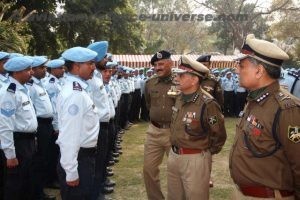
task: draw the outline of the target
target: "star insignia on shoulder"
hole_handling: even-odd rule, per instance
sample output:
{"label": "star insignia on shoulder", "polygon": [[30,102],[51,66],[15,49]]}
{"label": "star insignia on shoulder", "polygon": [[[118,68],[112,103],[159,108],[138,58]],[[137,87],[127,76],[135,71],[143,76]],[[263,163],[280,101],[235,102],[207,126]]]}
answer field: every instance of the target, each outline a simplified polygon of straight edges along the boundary
{"label": "star insignia on shoulder", "polygon": [[262,95],[256,100],[258,103],[262,101],[268,97],[269,95],[268,91],[267,93],[266,93]]}

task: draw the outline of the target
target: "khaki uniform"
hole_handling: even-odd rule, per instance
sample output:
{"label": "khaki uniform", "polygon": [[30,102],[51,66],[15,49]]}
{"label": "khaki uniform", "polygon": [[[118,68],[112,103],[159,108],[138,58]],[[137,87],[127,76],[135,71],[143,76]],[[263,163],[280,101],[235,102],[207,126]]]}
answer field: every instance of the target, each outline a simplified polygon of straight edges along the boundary
{"label": "khaki uniform", "polygon": [[199,87],[199,89],[188,99],[183,99],[183,95],[178,96],[173,111],[171,127],[171,139],[172,149],[168,159],[168,199],[172,200],[177,199],[200,199],[208,199],[209,195],[209,181],[211,169],[211,155],[219,152],[224,144],[226,139],[226,132],[224,124],[224,119],[219,105],[214,100],[212,96]]}
{"label": "khaki uniform", "polygon": [[300,199],[300,121],[300,100],[280,88],[277,81],[270,85],[258,95],[251,99],[247,98],[248,102],[244,109],[243,114],[237,123],[236,134],[230,157],[230,170],[232,178],[246,196],[252,196],[262,190],[271,190],[271,195],[265,195],[260,197],[274,199],[273,190],[279,190],[283,197],[288,196],[294,191],[296,199]]}
{"label": "khaki uniform", "polygon": [[148,199],[158,200],[160,199],[164,199],[164,195],[162,193],[160,185],[159,174],[159,166],[162,162],[164,155],[169,153],[170,147],[170,126],[172,110],[172,106],[174,106],[175,98],[167,95],[167,93],[173,85],[171,76],[166,78],[162,79],[156,76],[154,76],[147,81],[145,87],[145,96],[146,104],[149,110],[150,122],[146,138],[144,149],[144,166],[143,170],[144,174],[144,180]]}
{"label": "khaki uniform", "polygon": [[208,75],[208,77],[201,82],[201,87],[212,96],[214,97],[221,107],[222,109],[224,104],[224,99],[222,89],[220,84],[213,75]]}

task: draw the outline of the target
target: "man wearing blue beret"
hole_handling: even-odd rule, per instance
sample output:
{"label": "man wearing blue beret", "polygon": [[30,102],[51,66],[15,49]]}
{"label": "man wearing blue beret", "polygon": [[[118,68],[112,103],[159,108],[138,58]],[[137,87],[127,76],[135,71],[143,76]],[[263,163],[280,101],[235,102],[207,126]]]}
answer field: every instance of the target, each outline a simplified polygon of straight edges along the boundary
{"label": "man wearing blue beret", "polygon": [[65,84],[58,96],[57,101],[57,106],[59,130],[59,135],[56,142],[60,148],[60,160],[58,168],[58,173],[61,189],[61,196],[63,200],[75,200],[92,199],[92,190],[95,177],[95,167],[98,133],[99,135],[99,120],[98,109],[94,104],[88,93],[88,84],[86,81],[92,78],[95,67],[95,60],[97,53],[89,49],[81,47],[74,47],[65,51],[62,56],[65,60],[65,65],[68,69],[69,73]]}
{"label": "man wearing blue beret", "polygon": [[91,90],[90,94],[93,101],[98,109],[99,114],[100,118],[99,120],[100,126],[99,135],[97,143],[97,148],[99,148],[97,153],[96,160],[96,171],[94,189],[93,187],[94,197],[102,196],[101,198],[106,194],[113,192],[113,187],[114,183],[111,185],[105,185],[106,175],[106,168],[108,164],[107,158],[108,152],[108,139],[109,131],[108,129],[111,112],[110,112],[108,92],[106,90],[104,86],[103,79],[101,74],[100,69],[106,65],[107,61],[106,57],[108,46],[108,41],[99,41],[89,45],[87,48],[91,49],[97,53],[96,62],[96,70],[94,71],[93,78],[88,81],[89,86]]}
{"label": "man wearing blue beret", "polygon": [[46,68],[45,63],[49,60],[43,56],[34,56],[32,65],[33,75],[32,79],[25,84],[30,93],[31,98],[36,112],[38,124],[37,133],[37,150],[35,158],[35,168],[36,166],[35,175],[36,199],[44,198],[49,199],[54,199],[53,196],[46,195],[43,191],[45,185],[49,178],[48,176],[49,166],[50,149],[51,137],[53,133],[52,118],[53,120],[53,110],[51,102],[48,94],[41,80],[46,74]]}
{"label": "man wearing blue beret", "polygon": [[33,184],[32,162],[35,151],[35,139],[37,127],[37,121],[34,107],[27,89],[24,85],[31,78],[33,71],[31,70],[32,60],[26,57],[16,57],[8,60],[4,65],[4,69],[8,72],[10,84],[6,87],[2,87],[0,91],[0,138],[1,146],[4,152],[6,160],[6,175],[4,197],[5,200],[13,200],[34,199],[32,186]]}
{"label": "man wearing blue beret", "polygon": [[50,148],[49,163],[48,178],[47,183],[47,187],[54,188],[59,188],[57,175],[56,168],[58,161],[59,149],[55,142],[57,139],[59,131],[58,128],[58,118],[56,106],[57,101],[57,97],[60,92],[62,88],[63,84],[60,78],[62,78],[64,74],[64,67],[65,61],[61,59],[55,59],[48,61],[45,65],[49,73],[49,76],[45,78],[44,84],[47,92],[50,98],[51,103],[53,108],[53,119],[52,124],[54,131],[52,135],[51,133],[50,139],[49,150]]}

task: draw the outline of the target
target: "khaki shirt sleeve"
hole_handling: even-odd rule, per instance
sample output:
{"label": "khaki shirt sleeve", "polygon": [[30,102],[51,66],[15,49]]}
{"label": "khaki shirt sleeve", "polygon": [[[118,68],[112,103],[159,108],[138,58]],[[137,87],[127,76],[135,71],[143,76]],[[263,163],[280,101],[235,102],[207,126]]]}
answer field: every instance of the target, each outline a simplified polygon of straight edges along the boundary
{"label": "khaki shirt sleeve", "polygon": [[207,122],[210,134],[210,150],[212,154],[215,154],[220,152],[226,140],[227,136],[224,121],[224,116],[223,116],[219,105],[214,101],[211,102],[207,104],[207,108],[205,114],[205,118]]}
{"label": "khaki shirt sleeve", "polygon": [[282,110],[279,121],[279,126],[277,130],[279,130],[278,135],[279,133],[280,140],[287,159],[290,165],[290,169],[292,170],[292,175],[294,178],[294,187],[296,199],[300,199],[300,107],[298,106],[288,109]]}

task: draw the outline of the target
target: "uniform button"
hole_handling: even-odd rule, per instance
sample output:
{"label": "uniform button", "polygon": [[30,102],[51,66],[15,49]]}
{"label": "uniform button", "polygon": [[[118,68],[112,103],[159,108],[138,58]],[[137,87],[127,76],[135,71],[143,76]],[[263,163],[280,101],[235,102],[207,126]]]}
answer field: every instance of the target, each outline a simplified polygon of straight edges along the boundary
{"label": "uniform button", "polygon": [[162,106],[163,110],[165,107],[166,106]]}

